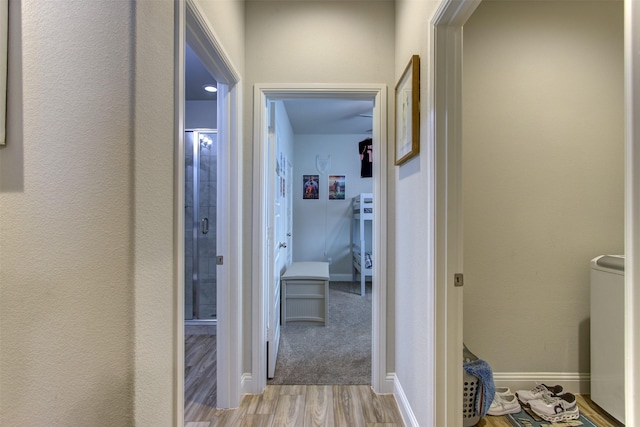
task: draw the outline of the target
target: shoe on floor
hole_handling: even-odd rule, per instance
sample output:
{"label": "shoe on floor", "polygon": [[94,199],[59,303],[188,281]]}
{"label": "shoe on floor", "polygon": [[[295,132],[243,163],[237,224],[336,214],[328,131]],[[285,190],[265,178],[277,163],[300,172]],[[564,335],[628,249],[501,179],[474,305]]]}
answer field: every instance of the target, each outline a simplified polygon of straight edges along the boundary
{"label": "shoe on floor", "polygon": [[556,395],[546,394],[540,399],[536,399],[529,401],[529,406],[534,413],[546,421],[553,422],[561,422],[578,419],[579,417],[579,410],[576,404],[576,399],[574,395],[570,393],[564,393],[566,394]]}
{"label": "shoe on floor", "polygon": [[495,394],[498,395],[506,396],[507,395],[513,395],[509,387],[496,387],[495,390]]}
{"label": "shoe on floor", "polygon": [[563,393],[563,389],[562,385],[548,386],[544,384],[539,384],[539,385],[530,390],[520,390],[516,392],[517,397],[523,404],[527,404],[529,401],[542,398],[545,395],[557,395]]}
{"label": "shoe on floor", "polygon": [[502,415],[518,413],[522,410],[517,398],[512,394],[503,395],[499,394],[496,394],[492,403],[489,408],[487,412],[488,415],[498,416]]}

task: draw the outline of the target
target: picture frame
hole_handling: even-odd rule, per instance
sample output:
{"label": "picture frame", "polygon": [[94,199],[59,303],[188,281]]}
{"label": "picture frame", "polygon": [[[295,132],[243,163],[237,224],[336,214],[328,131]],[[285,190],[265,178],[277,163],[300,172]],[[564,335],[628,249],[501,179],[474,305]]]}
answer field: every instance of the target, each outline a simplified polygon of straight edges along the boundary
{"label": "picture frame", "polygon": [[398,82],[395,88],[395,165],[399,166],[415,156],[419,153],[420,139],[420,125],[419,121],[420,105],[420,60],[419,55],[413,55]]}
{"label": "picture frame", "polygon": [[310,174],[306,174],[302,176],[303,190],[303,199],[308,200],[315,200],[319,199],[320,188],[319,187],[319,181],[320,183],[319,175]]}
{"label": "picture frame", "polygon": [[346,190],[346,175],[329,175],[328,180],[328,196],[329,200],[345,200]]}

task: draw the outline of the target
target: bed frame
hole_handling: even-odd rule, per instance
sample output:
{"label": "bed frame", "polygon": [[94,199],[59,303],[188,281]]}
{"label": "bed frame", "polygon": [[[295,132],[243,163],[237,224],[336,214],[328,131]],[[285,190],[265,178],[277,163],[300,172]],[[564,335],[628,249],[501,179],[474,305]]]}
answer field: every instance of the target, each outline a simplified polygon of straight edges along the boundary
{"label": "bed frame", "polygon": [[373,273],[373,267],[371,262],[367,268],[367,257],[372,255],[366,252],[365,229],[372,224],[373,218],[373,193],[362,193],[352,198],[352,212],[353,218],[351,224],[352,273],[353,282],[357,280],[357,275],[360,274],[361,290],[361,296],[365,296],[365,282],[367,276],[372,277]]}

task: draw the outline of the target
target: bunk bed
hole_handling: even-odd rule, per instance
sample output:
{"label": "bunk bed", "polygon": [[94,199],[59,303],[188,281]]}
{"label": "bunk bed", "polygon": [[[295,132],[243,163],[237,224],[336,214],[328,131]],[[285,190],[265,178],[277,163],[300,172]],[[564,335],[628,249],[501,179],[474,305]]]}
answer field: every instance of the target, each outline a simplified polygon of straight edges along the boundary
{"label": "bunk bed", "polygon": [[352,271],[353,281],[355,282],[359,272],[361,287],[361,296],[365,296],[365,282],[367,276],[372,277],[373,273],[373,258],[370,249],[372,247],[371,243],[366,241],[367,236],[366,231],[369,230],[369,236],[371,236],[371,227],[373,219],[373,197],[372,193],[362,193],[352,198],[351,244],[352,258]]}

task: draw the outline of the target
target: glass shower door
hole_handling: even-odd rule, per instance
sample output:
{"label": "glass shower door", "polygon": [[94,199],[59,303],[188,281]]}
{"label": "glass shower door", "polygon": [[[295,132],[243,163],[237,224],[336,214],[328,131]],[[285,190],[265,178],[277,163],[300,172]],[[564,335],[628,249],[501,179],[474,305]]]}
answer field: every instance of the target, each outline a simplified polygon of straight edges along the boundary
{"label": "glass shower door", "polygon": [[197,131],[186,131],[185,136],[185,316],[186,320],[216,320],[216,224],[217,192],[217,134],[215,130],[199,130]]}

